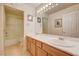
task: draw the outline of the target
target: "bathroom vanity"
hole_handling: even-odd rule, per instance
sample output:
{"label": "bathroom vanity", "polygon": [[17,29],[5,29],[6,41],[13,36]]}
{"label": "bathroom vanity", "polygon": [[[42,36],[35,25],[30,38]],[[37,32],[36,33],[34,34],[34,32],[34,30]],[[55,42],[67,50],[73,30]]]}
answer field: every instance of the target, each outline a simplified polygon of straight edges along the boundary
{"label": "bathroom vanity", "polygon": [[[62,49],[60,49],[60,48],[55,46],[55,44],[53,44],[51,45],[49,41],[44,39],[42,38],[44,37],[40,37],[40,39],[38,36],[34,36],[36,37],[35,39],[33,35],[32,37],[28,35],[26,36],[27,42],[27,50],[32,54],[30,55],[37,56],[71,56],[75,55],[71,53]],[[46,37],[46,39],[47,39],[47,38]],[[63,48],[64,48],[64,47],[63,46]]]}

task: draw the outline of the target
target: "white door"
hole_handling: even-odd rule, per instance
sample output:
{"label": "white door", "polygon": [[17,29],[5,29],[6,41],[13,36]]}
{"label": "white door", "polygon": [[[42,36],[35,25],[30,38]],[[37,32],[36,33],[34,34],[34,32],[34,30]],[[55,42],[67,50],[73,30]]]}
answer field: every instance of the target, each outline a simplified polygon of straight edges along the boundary
{"label": "white door", "polygon": [[5,42],[5,46],[7,46],[18,43],[18,42],[22,41],[23,37],[23,18],[14,14],[12,14],[8,13],[6,16],[6,31],[5,32],[6,36],[5,39],[6,37]]}

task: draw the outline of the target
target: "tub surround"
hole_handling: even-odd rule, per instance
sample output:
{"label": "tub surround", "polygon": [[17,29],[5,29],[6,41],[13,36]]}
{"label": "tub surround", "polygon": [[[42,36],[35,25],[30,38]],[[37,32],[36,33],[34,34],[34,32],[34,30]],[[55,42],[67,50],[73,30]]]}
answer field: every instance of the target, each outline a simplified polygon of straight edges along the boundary
{"label": "tub surround", "polygon": [[[66,47],[66,46],[59,46],[59,45],[54,44],[55,42],[53,40],[55,40],[55,39],[63,36],[57,36],[57,35],[49,35],[49,34],[38,34],[38,35],[35,35],[35,34],[27,34],[26,36],[31,37],[31,38],[34,38],[35,40],[37,40],[51,46],[66,52],[72,55],[78,56],[79,55],[79,41],[78,40],[79,40],[79,38],[72,38],[72,37],[62,37],[65,38],[65,40],[67,39],[68,40],[71,41],[71,44],[73,42],[73,44],[74,46],[69,46],[69,47]],[[52,41],[51,41],[52,40]]]}

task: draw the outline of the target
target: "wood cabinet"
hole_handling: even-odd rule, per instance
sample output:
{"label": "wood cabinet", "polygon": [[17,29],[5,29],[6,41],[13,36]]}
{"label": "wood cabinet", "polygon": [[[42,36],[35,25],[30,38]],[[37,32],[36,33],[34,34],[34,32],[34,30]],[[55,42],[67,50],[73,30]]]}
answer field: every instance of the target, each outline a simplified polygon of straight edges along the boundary
{"label": "wood cabinet", "polygon": [[42,43],[41,42],[36,40],[36,46],[42,48]]}
{"label": "wood cabinet", "polygon": [[30,53],[31,45],[31,41],[29,37],[26,37],[27,41],[27,49]]}
{"label": "wood cabinet", "polygon": [[36,56],[47,56],[47,52],[46,52],[42,49],[38,47],[36,47]]}
{"label": "wood cabinet", "polygon": [[37,56],[72,56],[72,54],[66,52],[54,47],[47,44],[43,42],[37,40],[33,38],[27,36],[27,50],[32,54],[30,55]]}
{"label": "wood cabinet", "polygon": [[54,54],[49,54],[48,52],[48,56],[54,56]]}
{"label": "wood cabinet", "polygon": [[35,48],[35,44],[31,43],[31,50],[30,51],[33,56],[35,56],[35,50],[36,52]]}
{"label": "wood cabinet", "polygon": [[43,43],[42,48],[43,50],[47,51],[50,55],[57,56],[69,56],[70,54],[58,49],[50,46],[46,44]]}
{"label": "wood cabinet", "polygon": [[47,52],[46,51],[42,49],[42,42],[36,40],[36,56],[47,56]]}
{"label": "wood cabinet", "polygon": [[27,41],[27,49],[34,57],[35,55],[35,40],[29,37],[26,37]]}

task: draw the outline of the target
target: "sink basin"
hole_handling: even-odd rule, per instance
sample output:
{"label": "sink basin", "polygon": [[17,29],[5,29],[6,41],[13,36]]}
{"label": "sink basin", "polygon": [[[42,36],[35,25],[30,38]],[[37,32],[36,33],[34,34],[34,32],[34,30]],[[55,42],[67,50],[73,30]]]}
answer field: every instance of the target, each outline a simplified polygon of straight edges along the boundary
{"label": "sink basin", "polygon": [[75,46],[74,42],[69,40],[65,40],[67,39],[63,40],[55,39],[55,41],[54,39],[52,43],[59,46],[67,47],[71,47]]}
{"label": "sink basin", "polygon": [[69,40],[69,38],[65,38],[61,36],[52,35],[54,36],[46,34],[38,34],[37,36],[44,39],[43,40],[45,39],[47,41],[48,41],[53,44],[60,46],[67,47],[71,47],[75,46],[75,43],[74,42]]}

